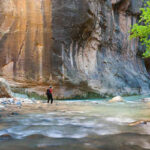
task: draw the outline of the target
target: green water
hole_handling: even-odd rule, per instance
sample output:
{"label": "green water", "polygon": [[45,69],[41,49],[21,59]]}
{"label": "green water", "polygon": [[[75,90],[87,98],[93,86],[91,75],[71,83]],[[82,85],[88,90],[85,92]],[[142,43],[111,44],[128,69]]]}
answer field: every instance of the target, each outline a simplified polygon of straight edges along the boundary
{"label": "green water", "polygon": [[115,103],[111,104],[106,101],[108,100],[97,100],[75,101],[58,101],[54,103],[54,105],[43,104],[39,107],[35,107],[34,105],[30,106],[28,113],[22,115],[10,116],[4,118],[0,118],[0,124],[4,126],[0,130],[0,150],[67,150],[143,150],[150,149],[150,123],[131,127],[128,124],[137,120],[144,119],[150,119],[150,105],[139,100],[141,97],[137,96],[133,97],[126,97],[124,98],[126,101],[122,103]]}

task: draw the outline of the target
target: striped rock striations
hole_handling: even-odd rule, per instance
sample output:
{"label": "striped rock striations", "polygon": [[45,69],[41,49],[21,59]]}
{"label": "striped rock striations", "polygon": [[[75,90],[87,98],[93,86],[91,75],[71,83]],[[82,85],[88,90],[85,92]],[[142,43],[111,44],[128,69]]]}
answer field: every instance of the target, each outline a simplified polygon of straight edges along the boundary
{"label": "striped rock striations", "polygon": [[78,91],[85,91],[82,93],[93,92],[102,95],[137,94],[149,91],[150,86],[149,63],[141,58],[143,49],[137,40],[130,41],[128,38],[131,25],[136,22],[139,15],[139,9],[142,5],[142,0],[58,0],[0,0],[0,74],[6,77],[21,81],[40,83],[44,84],[49,83],[59,86],[63,88],[66,87],[70,89],[78,89]]}

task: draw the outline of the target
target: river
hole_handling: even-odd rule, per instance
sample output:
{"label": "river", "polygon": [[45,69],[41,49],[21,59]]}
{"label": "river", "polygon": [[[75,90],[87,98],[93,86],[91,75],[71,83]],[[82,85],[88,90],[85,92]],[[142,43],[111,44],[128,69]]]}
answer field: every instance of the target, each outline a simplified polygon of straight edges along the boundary
{"label": "river", "polygon": [[0,118],[0,150],[143,150],[150,149],[150,123],[130,127],[128,124],[135,121],[142,119],[150,119],[150,105],[146,103],[140,101],[141,97],[137,96],[133,96],[131,97],[125,97],[126,102],[114,103],[109,103],[105,100],[99,99],[100,100],[68,101],[57,101],[52,105],[44,103],[38,104],[27,105],[20,108],[21,113],[18,114]]}

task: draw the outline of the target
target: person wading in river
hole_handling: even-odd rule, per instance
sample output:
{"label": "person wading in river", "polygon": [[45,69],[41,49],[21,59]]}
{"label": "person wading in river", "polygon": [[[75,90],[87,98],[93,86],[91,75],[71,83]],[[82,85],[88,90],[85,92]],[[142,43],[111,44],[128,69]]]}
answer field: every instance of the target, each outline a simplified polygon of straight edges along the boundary
{"label": "person wading in river", "polygon": [[51,105],[53,102],[53,94],[52,96],[53,91],[51,85],[49,89],[48,88],[46,93],[48,100],[47,102],[48,104],[51,99]]}

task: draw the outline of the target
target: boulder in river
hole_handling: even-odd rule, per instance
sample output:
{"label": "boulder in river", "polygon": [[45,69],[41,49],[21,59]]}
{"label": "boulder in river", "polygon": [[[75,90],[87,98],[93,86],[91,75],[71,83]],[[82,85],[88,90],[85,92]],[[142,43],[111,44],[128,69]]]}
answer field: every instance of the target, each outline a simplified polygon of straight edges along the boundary
{"label": "boulder in river", "polygon": [[7,134],[2,134],[4,135],[0,135],[0,140],[7,140],[12,139],[11,135]]}
{"label": "boulder in river", "polygon": [[121,96],[117,96],[108,101],[111,103],[116,102],[123,102],[124,101],[122,97]]}
{"label": "boulder in river", "polygon": [[1,78],[0,79],[0,98],[4,98],[4,97],[8,98],[12,97],[12,93],[10,87],[8,83],[5,79]]}

